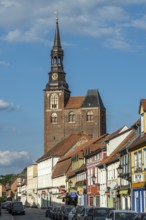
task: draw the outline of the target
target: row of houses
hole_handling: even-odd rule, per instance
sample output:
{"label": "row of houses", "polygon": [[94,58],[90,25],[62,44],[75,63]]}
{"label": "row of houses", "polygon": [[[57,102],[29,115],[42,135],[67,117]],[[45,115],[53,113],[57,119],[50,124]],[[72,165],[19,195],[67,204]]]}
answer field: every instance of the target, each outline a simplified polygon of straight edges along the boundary
{"label": "row of houses", "polygon": [[13,183],[6,185],[6,190],[7,198],[18,199],[22,201],[24,205],[33,206],[44,208],[50,205],[61,204],[73,204],[108,207],[114,207],[117,209],[131,209],[140,212],[146,211],[146,127],[146,99],[142,99],[140,102],[139,109],[140,118],[129,128],[124,126],[111,134],[106,134],[96,138],[89,137],[89,135],[73,133],[53,147],[33,164],[27,167],[26,175],[20,175]]}

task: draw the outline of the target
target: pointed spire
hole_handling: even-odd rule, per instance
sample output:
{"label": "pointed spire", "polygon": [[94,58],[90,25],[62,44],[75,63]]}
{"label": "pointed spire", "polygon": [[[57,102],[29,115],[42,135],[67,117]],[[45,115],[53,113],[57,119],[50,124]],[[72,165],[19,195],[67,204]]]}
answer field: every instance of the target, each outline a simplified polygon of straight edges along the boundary
{"label": "pointed spire", "polygon": [[56,28],[54,42],[53,49],[61,49],[61,44],[59,31],[58,18],[58,14],[56,17]]}

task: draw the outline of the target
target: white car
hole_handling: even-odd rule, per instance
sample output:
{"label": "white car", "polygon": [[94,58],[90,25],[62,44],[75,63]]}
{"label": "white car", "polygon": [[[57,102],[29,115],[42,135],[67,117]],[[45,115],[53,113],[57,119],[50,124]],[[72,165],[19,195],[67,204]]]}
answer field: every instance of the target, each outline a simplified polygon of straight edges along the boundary
{"label": "white car", "polygon": [[112,210],[111,212],[110,210],[108,217],[107,216],[106,220],[134,220],[134,218],[138,213],[134,211],[130,210]]}

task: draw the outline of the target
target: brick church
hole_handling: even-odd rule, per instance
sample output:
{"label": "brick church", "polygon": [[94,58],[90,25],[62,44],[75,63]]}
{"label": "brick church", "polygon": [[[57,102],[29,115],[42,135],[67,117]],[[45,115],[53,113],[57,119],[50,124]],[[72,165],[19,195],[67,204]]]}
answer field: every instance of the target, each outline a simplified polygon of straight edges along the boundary
{"label": "brick church", "polygon": [[58,18],[56,18],[56,28],[53,47],[51,51],[51,69],[49,73],[49,79],[44,90],[44,155],[51,148],[60,142],[65,138],[69,136],[71,133],[86,134],[94,138],[106,133],[106,110],[103,103],[98,90],[91,89],[87,91],[86,96],[82,96],[72,97],[71,94],[68,83],[66,81],[66,74],[64,71],[64,67],[63,62],[64,52],[62,48],[61,43],[59,29]]}

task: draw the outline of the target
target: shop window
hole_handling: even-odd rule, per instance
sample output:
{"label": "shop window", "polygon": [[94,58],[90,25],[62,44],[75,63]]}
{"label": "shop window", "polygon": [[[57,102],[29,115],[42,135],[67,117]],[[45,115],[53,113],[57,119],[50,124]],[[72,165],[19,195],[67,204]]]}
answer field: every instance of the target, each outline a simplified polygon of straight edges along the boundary
{"label": "shop window", "polygon": [[93,197],[90,197],[90,206],[93,206]]}

